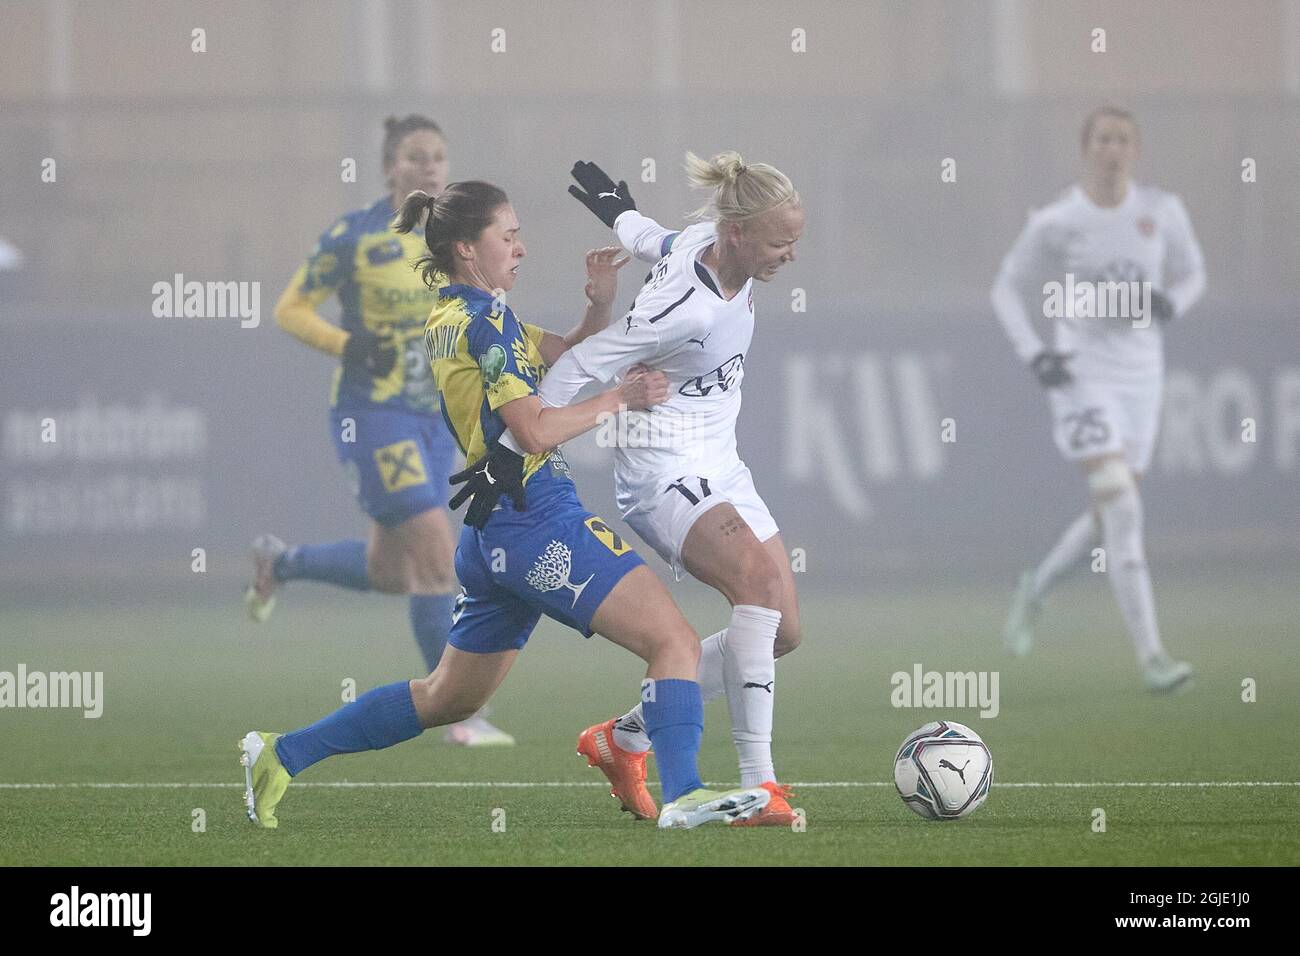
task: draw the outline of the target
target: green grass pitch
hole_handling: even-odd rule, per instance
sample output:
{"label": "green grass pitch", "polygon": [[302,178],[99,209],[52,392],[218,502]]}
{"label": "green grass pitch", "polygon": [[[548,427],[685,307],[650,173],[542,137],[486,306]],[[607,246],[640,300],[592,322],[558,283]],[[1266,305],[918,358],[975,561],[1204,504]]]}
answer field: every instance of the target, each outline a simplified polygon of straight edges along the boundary
{"label": "green grass pitch", "polygon": [[[1000,590],[938,589],[847,598],[804,593],[805,645],[778,666],[775,760],[783,781],[857,786],[797,786],[795,804],[806,812],[807,830],[706,828],[666,833],[624,815],[572,748],[578,730],[633,703],[641,671],[630,654],[544,621],[494,701],[494,720],[518,737],[516,748],[471,752],[442,744],[437,732],[385,752],[334,758],[303,773],[281,804],[279,831],[257,831],[244,818],[235,743],[247,729],[291,730],[338,706],[345,678],[361,689],[410,675],[417,660],[402,601],[367,595],[350,599],[309,585],[289,588],[267,624],[249,624],[240,605],[155,608],[10,609],[0,613],[4,669],[105,671],[105,714],[95,721],[68,710],[0,710],[1,865],[409,865],[612,864],[1209,865],[1300,864],[1300,753],[1293,742],[1300,712],[1293,589],[1279,583],[1159,585],[1161,624],[1170,647],[1199,668],[1195,689],[1170,699],[1144,692],[1106,587],[1081,579],[1053,598],[1034,653],[1022,661],[1003,656],[998,638],[1007,595]],[[893,752],[907,732],[942,715],[972,725],[992,748],[997,781],[987,804],[966,821],[926,823],[903,806],[890,783]],[[1001,713],[982,720],[974,710],[895,709],[890,702],[890,675],[920,662],[927,670],[998,670]],[[700,766],[707,781],[736,779],[724,702],[710,704]],[[683,606],[704,634],[726,623],[723,601],[693,591]],[[1092,786],[1102,784],[1253,782],[1283,786]],[[175,787],[14,787],[19,784],[182,784]],[[1244,678],[1258,681],[1257,702],[1242,702]],[[320,786],[344,782],[467,786]],[[1092,832],[1095,807],[1105,811],[1105,833]]]}

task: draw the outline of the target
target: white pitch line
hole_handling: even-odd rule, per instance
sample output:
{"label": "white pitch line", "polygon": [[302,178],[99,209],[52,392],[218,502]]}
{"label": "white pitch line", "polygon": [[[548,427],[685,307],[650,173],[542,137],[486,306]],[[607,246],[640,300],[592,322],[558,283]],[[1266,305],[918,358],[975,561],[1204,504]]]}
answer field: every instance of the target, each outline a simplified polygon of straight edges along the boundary
{"label": "white pitch line", "polygon": [[[294,784],[295,788],[351,789],[408,788],[455,789],[488,788],[537,789],[557,788],[607,787],[608,783],[595,781],[357,781],[315,782],[307,781]],[[1217,788],[1300,787],[1300,781],[1162,781],[1140,782],[1127,781],[1099,782],[994,782],[996,788],[1037,789],[1152,788]],[[245,784],[226,782],[94,782],[0,783],[0,790],[125,789],[129,790],[218,788],[243,789]],[[870,781],[808,781],[784,784],[795,789],[846,789],[892,787],[892,782]],[[710,788],[735,786],[734,782],[705,782]]]}

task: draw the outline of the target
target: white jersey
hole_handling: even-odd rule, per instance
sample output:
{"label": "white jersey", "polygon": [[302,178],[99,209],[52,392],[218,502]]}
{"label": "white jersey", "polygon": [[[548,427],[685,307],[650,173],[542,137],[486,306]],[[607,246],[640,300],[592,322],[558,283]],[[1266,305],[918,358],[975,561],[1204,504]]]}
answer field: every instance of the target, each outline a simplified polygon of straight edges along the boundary
{"label": "white jersey", "polygon": [[721,296],[717,279],[698,259],[717,238],[715,222],[701,222],[675,235],[638,215],[636,220],[646,224],[647,242],[624,241],[635,254],[648,257],[671,241],[670,251],[659,260],[627,315],[567,351],[542,380],[538,395],[545,405],[566,405],[587,380],[606,382],[619,378],[632,364],[643,363],[668,375],[670,399],[650,410],[621,413],[616,436],[616,490],[621,498],[638,494],[646,485],[664,478],[721,472],[739,463],[736,447],[736,424],[741,405],[741,384],[754,326],[751,278],[730,301]]}
{"label": "white jersey", "polygon": [[[1150,282],[1150,289],[1166,296],[1179,316],[1199,298],[1205,287],[1204,262],[1185,208],[1177,195],[1132,183],[1118,207],[1098,207],[1077,184],[1055,202],[1031,214],[1027,224],[1003,262],[992,294],[995,310],[1022,361],[1028,362],[1044,348],[1029,316],[1042,314],[1049,297],[1044,284],[1057,282],[1067,298],[1071,287],[1081,291],[1085,283],[1104,290],[1105,284]],[[1135,320],[1135,304],[1121,317],[1095,317],[1071,306],[1064,317],[1055,317],[1055,350],[1075,354],[1068,367],[1075,376],[1101,381],[1132,382],[1159,378],[1163,371],[1163,335],[1160,322]],[[1097,294],[1098,307],[1105,293]]]}

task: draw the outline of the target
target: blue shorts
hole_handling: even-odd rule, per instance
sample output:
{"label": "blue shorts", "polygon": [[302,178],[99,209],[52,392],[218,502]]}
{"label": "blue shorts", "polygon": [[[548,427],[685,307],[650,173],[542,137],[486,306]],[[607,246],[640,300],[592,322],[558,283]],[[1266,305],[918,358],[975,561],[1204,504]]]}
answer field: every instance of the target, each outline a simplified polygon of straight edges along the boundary
{"label": "blue shorts", "polygon": [[467,525],[463,529],[455,555],[455,566],[462,588],[447,641],[459,650],[483,654],[523,648],[542,614],[591,636],[591,618],[614,586],[630,571],[645,563],[629,544],[581,505],[571,481],[547,479],[544,490],[527,484],[528,510],[517,513],[506,498],[481,531]]}
{"label": "blue shorts", "polygon": [[[356,498],[364,511],[380,525],[393,527],[428,509],[445,506],[449,492],[448,478],[455,462],[456,446],[445,424],[439,416],[372,407],[342,406],[331,409],[332,436],[339,459],[352,473]],[[344,426],[349,418],[355,423],[351,429]]]}

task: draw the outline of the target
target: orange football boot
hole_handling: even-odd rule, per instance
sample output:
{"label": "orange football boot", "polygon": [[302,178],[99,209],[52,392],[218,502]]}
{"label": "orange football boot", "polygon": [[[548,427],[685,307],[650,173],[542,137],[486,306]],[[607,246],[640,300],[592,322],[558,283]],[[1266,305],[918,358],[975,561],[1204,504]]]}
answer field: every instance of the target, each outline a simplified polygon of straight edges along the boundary
{"label": "orange football boot", "polygon": [[625,751],[615,743],[613,731],[616,717],[588,728],[579,735],[577,742],[577,754],[587,758],[589,766],[601,769],[611,785],[611,795],[620,800],[623,809],[640,819],[657,820],[658,809],[645,784],[647,776],[646,754]]}
{"label": "orange football boot", "polygon": [[731,826],[778,826],[791,827],[795,819],[795,814],[788,801],[794,795],[790,789],[774,782],[766,782],[759,785],[770,792],[771,797],[766,807],[749,819],[732,821]]}

